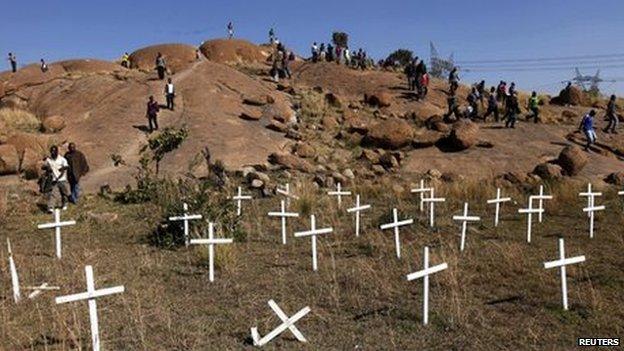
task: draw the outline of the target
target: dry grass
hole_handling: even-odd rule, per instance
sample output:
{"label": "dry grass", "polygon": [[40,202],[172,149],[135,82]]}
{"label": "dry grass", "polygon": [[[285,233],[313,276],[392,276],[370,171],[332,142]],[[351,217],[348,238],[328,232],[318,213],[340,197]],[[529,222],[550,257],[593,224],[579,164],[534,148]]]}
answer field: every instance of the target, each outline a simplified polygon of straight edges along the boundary
{"label": "dry grass", "polygon": [[[318,227],[333,226],[334,233],[319,238],[319,272],[311,271],[310,239],[289,237],[287,245],[281,245],[279,220],[266,217],[266,213],[279,207],[279,198],[260,199],[245,205],[241,226],[248,240],[217,248],[215,283],[208,284],[205,247],[164,250],[145,243],[162,214],[145,205],[122,205],[95,197],[64,213],[64,218],[78,218],[78,226],[64,230],[64,260],[54,260],[52,233],[36,231],[35,224],[50,220],[33,206],[15,206],[0,235],[1,243],[9,232],[23,286],[45,281],[62,286],[61,294],[84,291],[84,264],[94,265],[97,287],[125,284],[127,293],[98,300],[101,337],[106,350],[249,350],[249,328],[257,325],[263,336],[280,323],[266,304],[272,298],[290,315],[307,305],[313,311],[297,324],[309,341],[308,345],[298,344],[287,331],[265,348],[270,349],[344,350],[349,349],[376,350],[448,349],[571,350],[580,336],[621,336],[624,330],[624,283],[621,227],[622,205],[610,189],[604,189],[608,212],[597,215],[597,237],[588,239],[586,218],[579,213],[584,201],[574,196],[582,187],[550,186],[546,188],[559,200],[548,202],[545,223],[534,225],[534,242],[529,246],[525,241],[525,218],[517,215],[517,205],[504,204],[500,228],[492,227],[492,208],[485,205],[485,199],[493,197],[496,189],[490,184],[467,182],[460,184],[438,184],[436,193],[448,199],[436,209],[437,230],[428,229],[426,215],[418,212],[417,198],[405,192],[396,194],[379,187],[351,188],[374,208],[363,215],[362,236],[354,237],[352,216],[336,206],[336,202],[308,183],[291,185],[301,198],[290,205],[303,216],[289,222],[288,231],[309,229],[309,214],[316,214]],[[0,349],[59,350],[74,348],[89,349],[90,338],[86,303],[54,306],[51,293],[14,305],[9,286],[3,283],[0,293]],[[565,236],[568,256],[584,254],[588,261],[567,269],[571,311],[561,311],[558,272],[543,269],[542,262],[557,258],[557,237]],[[422,281],[406,282],[405,274],[421,269],[423,246],[430,246],[430,265],[447,262],[450,268],[431,277],[430,326],[421,326]],[[402,260],[396,260],[392,233],[377,229],[396,205],[403,216],[415,217],[416,225],[401,230]],[[470,212],[483,216],[484,222],[469,227],[466,251],[459,253],[459,224],[452,221],[451,216],[460,212],[464,201],[470,201]],[[117,212],[120,218],[114,223],[97,223],[85,213]],[[515,189],[503,189],[523,206],[528,195]],[[1,264],[0,275],[8,282],[7,265]],[[6,249],[0,250],[0,262],[6,262]],[[231,232],[219,230],[217,236],[232,236]]]}
{"label": "dry grass", "polygon": [[2,108],[0,111],[0,125],[6,126],[7,130],[0,131],[3,133],[7,133],[16,131],[31,132],[38,132],[40,129],[41,123],[35,115],[27,111],[19,109],[9,108]]}

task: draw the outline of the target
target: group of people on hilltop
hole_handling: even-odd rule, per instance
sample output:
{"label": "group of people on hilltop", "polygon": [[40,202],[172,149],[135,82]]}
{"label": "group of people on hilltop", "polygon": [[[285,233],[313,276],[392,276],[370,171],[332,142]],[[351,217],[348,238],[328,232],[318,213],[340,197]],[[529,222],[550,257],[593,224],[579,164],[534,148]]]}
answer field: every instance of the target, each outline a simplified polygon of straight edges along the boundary
{"label": "group of people on hilltop", "polygon": [[50,152],[49,156],[45,158],[42,168],[44,172],[39,180],[39,187],[46,200],[47,208],[48,212],[52,213],[57,206],[60,197],[60,208],[66,211],[68,201],[76,205],[81,194],[80,184],[80,180],[89,170],[89,166],[86,157],[82,152],[78,151],[75,143],[71,142],[68,145],[68,149],[64,156],[60,156],[58,146],[54,145],[50,148]]}
{"label": "group of people on hilltop", "polygon": [[290,67],[291,63],[295,61],[296,57],[293,51],[287,51],[287,50],[283,43],[276,40],[275,39],[273,44],[274,50],[272,56],[272,66],[270,70],[269,75],[272,77],[273,81],[278,82],[280,78],[285,78],[289,79],[292,77]]}
{"label": "group of people on hilltop", "polygon": [[416,57],[408,63],[404,68],[404,72],[406,76],[408,85],[408,89],[411,91],[415,91],[418,99],[424,98],[428,92],[428,88],[429,78],[426,65],[423,60]]}
{"label": "group of people on hilltop", "polygon": [[365,69],[371,65],[370,59],[368,57],[366,52],[360,47],[354,54],[350,51],[348,46],[343,47],[338,45],[334,46],[330,43],[326,44],[322,42],[319,46],[315,41],[311,47],[311,56],[310,60],[314,63],[319,62],[334,62],[338,64],[342,64],[354,68]]}

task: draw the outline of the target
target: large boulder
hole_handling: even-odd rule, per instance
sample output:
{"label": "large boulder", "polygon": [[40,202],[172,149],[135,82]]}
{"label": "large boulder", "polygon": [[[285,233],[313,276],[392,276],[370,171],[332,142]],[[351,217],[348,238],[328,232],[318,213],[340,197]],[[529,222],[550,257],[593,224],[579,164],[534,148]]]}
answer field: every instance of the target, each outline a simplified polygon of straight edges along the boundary
{"label": "large boulder", "polygon": [[25,179],[37,179],[41,175],[43,163],[44,155],[38,153],[31,149],[26,148],[24,152],[20,154],[20,162],[19,171]]}
{"label": "large boulder", "polygon": [[279,100],[274,103],[266,106],[263,111],[262,117],[268,120],[273,120],[273,119],[286,124],[293,124],[297,122],[297,118],[296,113],[289,104],[281,100]]}
{"label": "large boulder", "polygon": [[584,167],[585,167],[589,160],[587,155],[577,146],[573,145],[569,145],[564,148],[561,152],[557,160],[557,164],[559,164],[567,175],[572,176],[578,175]]}
{"label": "large boulder", "polygon": [[54,116],[49,116],[44,118],[41,125],[43,131],[47,133],[55,133],[59,132],[63,129],[64,129],[66,125],[65,121],[63,117],[58,115],[52,115]]}
{"label": "large boulder", "polygon": [[264,62],[269,55],[269,51],[259,46],[245,40],[237,39],[217,39],[213,40],[205,41],[200,47],[201,52],[207,59],[218,63],[229,64],[252,63]]}
{"label": "large boulder", "polygon": [[589,99],[585,93],[578,87],[573,86],[568,89],[564,89],[560,91],[559,95],[551,100],[551,103],[560,105],[564,105],[585,106],[589,104]]}
{"label": "large boulder", "polygon": [[426,129],[427,128],[423,128],[417,131],[416,130],[412,143],[414,147],[419,148],[423,148],[430,147],[435,145],[446,136],[446,134],[438,131]]}
{"label": "large boulder", "polygon": [[450,135],[447,139],[449,146],[454,149],[459,151],[467,149],[475,145],[478,141],[479,129],[478,125],[467,119],[463,119],[454,123],[451,129]]}
{"label": "large boulder", "polygon": [[405,121],[397,118],[390,118],[392,119],[383,120],[376,123],[370,127],[365,139],[365,142],[374,146],[377,147],[389,149],[397,149],[409,145],[412,141],[414,133],[412,126]]}
{"label": "large boulder", "polygon": [[610,174],[603,180],[607,183],[618,186],[624,186],[624,172],[615,172]]}
{"label": "large boulder", "polygon": [[392,98],[389,92],[383,91],[379,91],[377,92],[369,95],[365,95],[365,101],[370,105],[378,107],[386,107],[391,105],[392,99]]}
{"label": "large boulder", "polygon": [[268,158],[269,162],[273,164],[278,165],[285,169],[289,169],[296,170],[307,173],[311,173],[314,172],[314,166],[307,161],[292,154],[271,153]]}
{"label": "large boulder", "polygon": [[143,48],[133,52],[130,56],[131,67],[147,71],[151,71],[155,69],[155,61],[158,53],[160,52],[164,57],[166,62],[167,68],[172,74],[182,70],[191,64],[196,61],[196,48],[186,44],[162,44]]}
{"label": "large boulder", "polygon": [[14,174],[18,173],[19,167],[19,157],[18,153],[16,149],[13,145],[6,144],[4,145],[0,145],[0,175]]}
{"label": "large boulder", "polygon": [[532,173],[538,176],[544,180],[557,180],[563,178],[563,170],[559,165],[550,163],[541,163],[536,166]]}

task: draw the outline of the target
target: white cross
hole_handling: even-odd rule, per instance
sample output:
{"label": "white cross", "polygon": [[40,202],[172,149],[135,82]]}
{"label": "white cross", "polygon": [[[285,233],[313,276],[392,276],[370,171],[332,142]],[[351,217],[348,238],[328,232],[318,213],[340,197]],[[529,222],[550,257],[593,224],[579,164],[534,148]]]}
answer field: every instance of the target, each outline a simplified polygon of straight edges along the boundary
{"label": "white cross", "polygon": [[360,202],[360,194],[356,195],[356,202],[354,207],[347,209],[347,213],[351,213],[355,212],[355,231],[356,237],[359,237],[360,227],[360,223],[361,211],[363,211],[371,208],[371,205],[361,205]]}
{"label": "white cross", "polygon": [[28,296],[29,299],[32,299],[41,294],[43,291],[60,290],[60,287],[56,286],[49,286],[47,282],[42,284],[38,286],[26,287],[24,288],[28,290],[34,290]]}
{"label": "white cross", "polygon": [[332,196],[336,196],[337,198],[338,207],[341,207],[341,202],[342,196],[350,196],[352,192],[348,191],[343,191],[341,187],[341,183],[337,183],[336,190],[327,192],[328,195]]}
{"label": "white cross", "polygon": [[7,244],[9,264],[13,294],[14,302],[17,303],[21,300],[21,295],[18,275],[15,263],[12,255],[12,251],[10,241],[10,240],[7,236]]}
{"label": "white cross", "polygon": [[566,265],[574,264],[584,262],[586,259],[584,255],[569,258],[565,258],[564,239],[559,237],[559,249],[560,259],[558,260],[547,262],[544,263],[544,268],[547,269],[558,267],[560,267],[561,284],[562,294],[562,298],[563,306],[564,310],[568,310],[567,287]]}
{"label": "white cross", "polygon": [[214,245],[223,244],[231,244],[234,240],[231,238],[214,238],[214,223],[209,221],[208,238],[206,239],[202,238],[198,239],[191,239],[190,244],[204,245],[208,245],[209,265],[209,281],[212,282],[214,281]]}
{"label": "white cross", "polygon": [[424,249],[423,266],[423,270],[412,273],[407,275],[407,280],[410,281],[421,278],[423,278],[423,325],[428,325],[428,311],[429,289],[429,275],[442,271],[448,268],[447,263],[443,263],[429,268],[429,249],[426,245]]}
{"label": "white cross", "polygon": [[380,227],[381,230],[394,229],[395,241],[396,252],[397,258],[401,258],[401,253],[399,233],[399,227],[408,225],[413,224],[413,219],[408,219],[400,221],[398,219],[398,212],[396,208],[393,208],[393,222],[386,224],[382,224]]}
{"label": "white cross", "polygon": [[57,297],[55,300],[56,304],[66,303],[84,300],[88,300],[89,311],[92,340],[92,347],[94,351],[99,351],[100,349],[99,331],[98,322],[96,298],[114,294],[123,293],[124,291],[124,286],[119,286],[97,290],[95,288],[94,278],[92,266],[88,265],[85,268],[87,288],[86,292]]}
{"label": "white cross", "polygon": [[527,242],[530,243],[531,241],[532,219],[532,215],[535,213],[540,213],[544,212],[544,208],[533,208],[533,196],[530,196],[529,199],[528,204],[528,208],[524,209],[520,209],[519,208],[518,213],[523,214],[527,214]]}
{"label": "white cross", "polygon": [[254,345],[260,347],[266,344],[287,329],[295,336],[298,341],[306,343],[307,341],[304,336],[294,324],[311,311],[310,307],[306,306],[291,317],[288,317],[278,305],[273,300],[269,300],[268,303],[271,308],[283,323],[264,336],[261,339],[256,326],[251,328],[251,333]]}
{"label": "white cross", "polygon": [[425,184],[423,179],[421,179],[419,188],[410,189],[411,193],[419,193],[420,199],[419,209],[421,213],[422,212],[424,211],[424,205],[425,193],[430,192],[432,188],[425,187]]}
{"label": "white cross", "polygon": [[433,228],[434,226],[435,215],[434,212],[435,208],[434,206],[436,202],[445,202],[445,198],[435,198],[434,194],[434,190],[432,187],[430,190],[430,197],[424,199],[423,201],[429,203],[429,205],[430,227]]}
{"label": "white cross", "polygon": [[592,201],[592,205],[583,209],[583,212],[587,212],[589,215],[589,234],[590,238],[594,238],[594,222],[595,216],[594,212],[597,211],[605,210],[607,208],[603,205],[604,206],[594,206],[593,202],[595,201],[593,199]]}
{"label": "white cross", "polygon": [[495,211],[494,226],[497,227],[499,223],[500,210],[502,203],[511,201],[512,199],[509,197],[502,198],[501,195],[501,189],[497,187],[497,194],[495,199],[487,200],[487,204],[495,204]]}
{"label": "white cross", "polygon": [[282,238],[282,242],[285,246],[286,242],[286,238],[287,236],[286,229],[286,221],[288,217],[299,217],[299,213],[290,212],[286,212],[286,204],[284,200],[281,200],[281,212],[270,212],[269,211],[268,216],[273,217],[281,217],[281,226]]}
{"label": "white cross", "polygon": [[297,200],[300,198],[290,192],[290,187],[289,183],[286,183],[283,189],[278,186],[276,189],[276,193],[280,194],[286,197],[286,199],[288,207],[290,206],[290,200],[292,199]]}
{"label": "white cross", "polygon": [[55,228],[56,257],[60,259],[61,257],[61,227],[74,225],[77,223],[74,220],[70,221],[60,222],[60,209],[54,209],[54,222],[50,223],[42,224],[38,225],[38,229],[46,229]]}
{"label": "white cross", "polygon": [[237,214],[239,217],[242,213],[242,201],[245,200],[251,200],[253,196],[249,195],[244,195],[243,196],[241,187],[239,185],[238,189],[238,193],[236,196],[232,197],[232,200],[237,201]]}
{"label": "white cross", "polygon": [[549,200],[553,199],[553,195],[545,195],[544,193],[544,189],[543,185],[540,185],[539,192],[539,193],[540,194],[531,196],[530,198],[539,200],[538,203],[538,208],[543,211],[538,212],[538,222],[542,223],[543,219],[543,213],[545,212],[543,209],[543,201],[545,200]]}
{"label": "white cross", "polygon": [[[592,184],[588,183],[586,192],[582,192],[578,195],[582,197],[587,197],[587,206],[585,207],[589,208],[594,207],[595,199],[598,196],[602,196],[602,192],[593,192],[592,189]],[[588,216],[589,218],[592,214],[588,212]]]}
{"label": "white cross", "polygon": [[465,247],[465,243],[467,227],[467,223],[469,222],[473,222],[480,221],[480,217],[476,216],[468,216],[468,203],[464,203],[464,210],[463,215],[453,216],[453,220],[460,221],[462,221],[462,228],[460,246],[460,251],[463,251]]}
{"label": "white cross", "polygon": [[316,236],[322,234],[327,234],[333,232],[333,228],[329,227],[327,228],[317,229],[316,224],[315,215],[310,215],[311,228],[309,231],[297,232],[293,233],[295,237],[302,237],[309,236],[311,237],[312,253],[312,262],[313,270],[317,272],[317,241]]}
{"label": "white cross", "polygon": [[184,210],[183,216],[179,216],[169,217],[169,221],[183,221],[184,235],[185,241],[185,245],[188,246],[189,244],[190,237],[189,232],[189,221],[192,220],[202,219],[202,215],[189,215],[188,212],[188,205],[187,203],[183,203],[183,212]]}

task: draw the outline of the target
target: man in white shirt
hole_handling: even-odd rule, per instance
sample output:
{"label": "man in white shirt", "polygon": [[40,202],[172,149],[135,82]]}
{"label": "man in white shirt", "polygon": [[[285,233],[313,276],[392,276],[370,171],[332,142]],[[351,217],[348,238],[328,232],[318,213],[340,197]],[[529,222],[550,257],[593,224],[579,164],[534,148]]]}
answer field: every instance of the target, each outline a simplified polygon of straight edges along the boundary
{"label": "man in white shirt", "polygon": [[45,194],[47,202],[48,211],[53,213],[56,203],[56,198],[55,194],[57,191],[61,199],[61,206],[64,210],[67,209],[67,200],[70,194],[69,191],[67,175],[67,171],[69,167],[67,160],[63,156],[59,155],[58,147],[54,145],[50,149],[50,156],[46,159],[43,167],[47,172],[46,178],[49,185],[45,187]]}
{"label": "man in white shirt", "polygon": [[165,91],[166,103],[167,109],[174,111],[174,106],[175,88],[172,82],[172,78],[169,78],[167,83],[165,86]]}

